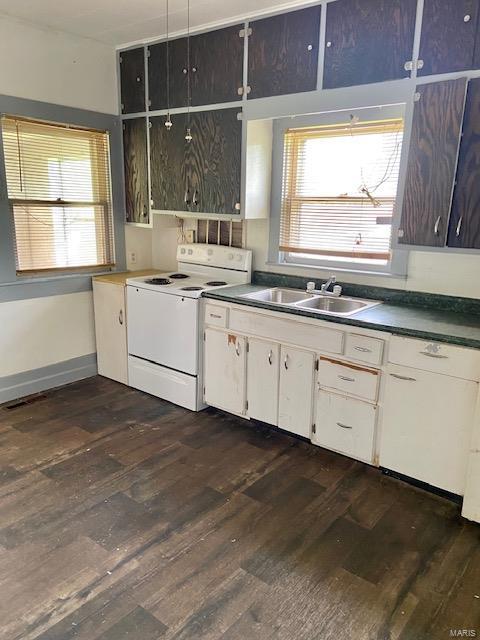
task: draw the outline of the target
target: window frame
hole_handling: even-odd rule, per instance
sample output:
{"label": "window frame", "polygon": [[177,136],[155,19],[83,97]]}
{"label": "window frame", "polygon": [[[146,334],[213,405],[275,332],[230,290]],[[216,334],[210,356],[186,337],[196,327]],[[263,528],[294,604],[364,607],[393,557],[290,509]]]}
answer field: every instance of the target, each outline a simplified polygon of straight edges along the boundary
{"label": "window frame", "polygon": [[[5,199],[8,205],[11,236],[15,261],[15,270],[16,278],[20,280],[31,279],[37,280],[61,276],[72,276],[91,273],[92,274],[114,271],[117,265],[116,252],[116,242],[111,153],[111,129],[69,122],[65,122],[7,112],[2,112],[0,122],[0,150],[5,190]],[[108,201],[96,200],[82,202],[68,199],[48,200],[43,199],[11,197],[8,192],[7,170],[3,134],[3,118],[10,120],[35,124],[62,129],[97,134],[105,136],[106,164],[105,177],[108,183],[107,188]],[[72,266],[48,267],[32,269],[19,269],[17,259],[17,232],[14,209],[23,206],[37,206],[74,208],[83,206],[102,207],[101,217],[110,216],[110,223],[105,222],[105,228],[110,227],[111,236],[110,241],[110,249],[106,252],[111,254],[111,261],[104,264],[97,264]],[[98,224],[97,216],[94,212],[96,226]]]}
{"label": "window frame", "polygon": [[[407,155],[407,125],[406,102],[400,104],[347,109],[319,113],[307,116],[293,116],[274,120],[273,126],[271,214],[269,236],[268,264],[291,267],[312,268],[324,271],[349,272],[377,275],[384,275],[405,277],[407,273],[409,249],[400,248],[396,240],[400,221],[405,179],[405,170]],[[313,257],[306,258],[280,251],[280,224],[282,208],[282,190],[284,159],[284,136],[287,129],[323,125],[334,125],[349,118],[350,114],[357,115],[363,120],[371,121],[398,118],[404,118],[404,135],[400,163],[395,212],[392,219],[391,258],[388,263],[379,265],[357,262],[348,259],[338,260]]]}

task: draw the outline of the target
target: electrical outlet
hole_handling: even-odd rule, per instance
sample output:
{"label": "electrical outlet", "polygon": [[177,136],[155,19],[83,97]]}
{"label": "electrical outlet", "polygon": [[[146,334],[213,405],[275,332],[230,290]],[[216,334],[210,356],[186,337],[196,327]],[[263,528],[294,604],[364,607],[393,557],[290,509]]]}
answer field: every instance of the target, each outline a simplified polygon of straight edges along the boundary
{"label": "electrical outlet", "polygon": [[194,243],[195,241],[195,230],[193,229],[187,229],[185,232],[185,238],[187,243]]}
{"label": "electrical outlet", "polygon": [[137,256],[136,252],[132,251],[130,252],[129,253],[129,262],[132,264],[136,264],[137,260]]}

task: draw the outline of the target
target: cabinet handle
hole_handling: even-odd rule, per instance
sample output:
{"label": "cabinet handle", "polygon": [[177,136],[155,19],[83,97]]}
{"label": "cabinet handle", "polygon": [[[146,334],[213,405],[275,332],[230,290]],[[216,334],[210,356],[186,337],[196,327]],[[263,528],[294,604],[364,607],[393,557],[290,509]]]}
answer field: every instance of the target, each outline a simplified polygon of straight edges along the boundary
{"label": "cabinet handle", "polygon": [[186,205],[190,205],[191,201],[190,200],[190,191],[188,187],[185,192],[184,201],[184,202]]}
{"label": "cabinet handle", "polygon": [[198,193],[197,189],[194,189],[193,194],[192,201],[193,205],[198,205]]}
{"label": "cabinet handle", "polygon": [[344,429],[350,429],[350,430],[354,428],[351,426],[349,426],[339,422],[337,422],[337,426],[338,426]]}
{"label": "cabinet handle", "polygon": [[124,320],[123,319],[123,310],[122,308],[119,312],[118,319],[120,325],[123,325]]}
{"label": "cabinet handle", "polygon": [[456,237],[458,237],[460,236],[463,220],[463,216],[461,216],[458,222],[456,229]]}
{"label": "cabinet handle", "polygon": [[285,370],[288,370],[288,355],[286,355],[284,359],[284,366]]}
{"label": "cabinet handle", "polygon": [[371,353],[371,349],[365,348],[366,347],[355,346],[354,349],[360,352],[365,353]]}
{"label": "cabinet handle", "polygon": [[355,382],[355,379],[346,376],[340,375],[338,375],[338,378],[345,381],[350,382]]}
{"label": "cabinet handle", "polygon": [[237,356],[240,356],[241,353],[239,344],[237,341],[235,351]]}
{"label": "cabinet handle", "polygon": [[273,359],[273,352],[274,351],[270,350],[268,355],[268,359],[269,365],[272,365]]}
{"label": "cabinet handle", "polygon": [[404,376],[398,375],[400,374],[395,374],[391,373],[390,376],[397,379],[405,381],[416,381],[416,379],[412,377]]}
{"label": "cabinet handle", "polygon": [[438,236],[440,223],[441,222],[442,216],[438,216],[438,217],[436,220],[434,227],[434,234]]}
{"label": "cabinet handle", "polygon": [[421,351],[420,354],[425,356],[427,357],[439,359],[448,359],[448,356],[440,354],[432,353],[424,351]]}

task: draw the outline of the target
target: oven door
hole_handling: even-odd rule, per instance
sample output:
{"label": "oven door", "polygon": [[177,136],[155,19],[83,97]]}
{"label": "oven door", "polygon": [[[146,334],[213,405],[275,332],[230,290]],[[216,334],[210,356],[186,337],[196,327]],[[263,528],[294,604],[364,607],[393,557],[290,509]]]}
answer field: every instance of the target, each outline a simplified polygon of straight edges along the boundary
{"label": "oven door", "polygon": [[134,286],[127,286],[127,322],[128,350],[129,354],[191,375],[198,375],[199,312],[199,300],[138,288]]}

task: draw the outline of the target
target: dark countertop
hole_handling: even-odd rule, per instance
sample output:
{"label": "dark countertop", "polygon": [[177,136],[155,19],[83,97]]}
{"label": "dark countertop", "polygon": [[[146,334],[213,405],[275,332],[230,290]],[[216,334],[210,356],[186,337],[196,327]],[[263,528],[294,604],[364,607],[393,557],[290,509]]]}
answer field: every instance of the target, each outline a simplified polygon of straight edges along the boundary
{"label": "dark countertop", "polygon": [[242,298],[242,294],[263,290],[270,287],[263,285],[240,285],[231,287],[208,291],[203,293],[203,297],[213,300],[217,300],[284,313],[317,319],[328,322],[389,332],[393,334],[453,344],[467,347],[480,348],[480,315],[420,307],[387,303],[362,311],[348,317],[334,316],[294,307],[289,307]]}

